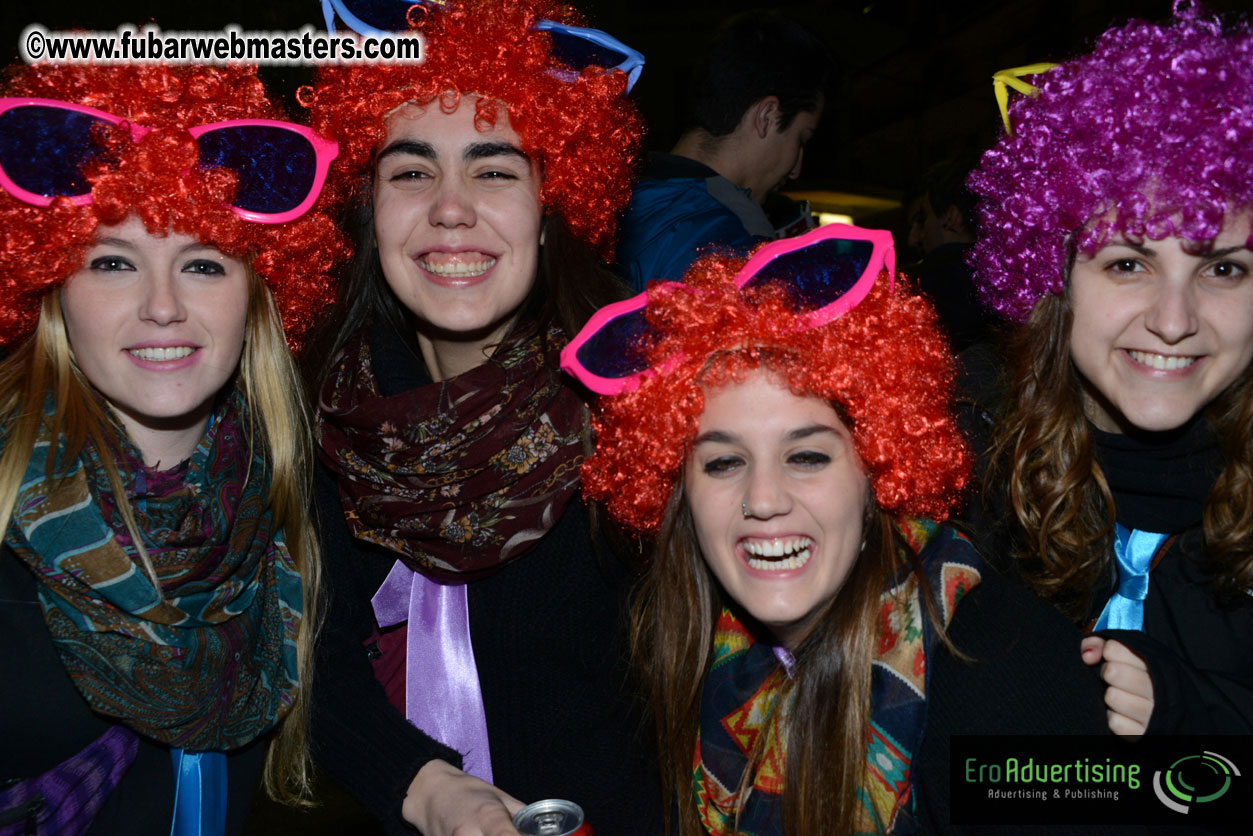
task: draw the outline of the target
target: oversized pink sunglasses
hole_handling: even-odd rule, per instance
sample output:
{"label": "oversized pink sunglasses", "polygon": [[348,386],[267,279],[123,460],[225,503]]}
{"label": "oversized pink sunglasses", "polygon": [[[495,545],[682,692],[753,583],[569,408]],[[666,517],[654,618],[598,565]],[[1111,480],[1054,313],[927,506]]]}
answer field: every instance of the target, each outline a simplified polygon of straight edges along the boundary
{"label": "oversized pink sunglasses", "polygon": [[[322,138],[306,127],[280,120],[246,119],[205,124],[187,128],[199,147],[199,165],[204,168],[228,167],[238,174],[238,186],[232,208],[241,218],[258,223],[278,224],[303,216],[315,203],[338,151],[338,143]],[[47,206],[57,197],[66,197],[79,206],[91,202],[90,185],[83,176],[84,166],[102,151],[98,125],[127,125],[132,141],[139,141],[150,129],[106,112],[69,102],[37,98],[0,98],[0,185],[14,197],[32,205]]]}
{"label": "oversized pink sunglasses", "polygon": [[[891,280],[895,271],[895,252],[891,232],[832,223],[798,237],[772,242],[757,250],[736,275],[735,286],[744,290],[770,286],[783,287],[800,315],[799,321],[801,329],[813,328],[832,321],[855,307],[868,295],[881,271],[886,270]],[[646,317],[647,292],[598,310],[562,352],[560,365],[592,391],[604,395],[615,395],[635,389],[644,376],[654,372],[647,359],[650,327]]]}

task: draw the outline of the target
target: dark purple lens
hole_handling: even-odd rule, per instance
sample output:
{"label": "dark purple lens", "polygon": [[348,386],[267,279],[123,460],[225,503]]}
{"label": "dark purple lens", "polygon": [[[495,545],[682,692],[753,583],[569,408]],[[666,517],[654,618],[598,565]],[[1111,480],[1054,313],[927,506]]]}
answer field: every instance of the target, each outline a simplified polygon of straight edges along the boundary
{"label": "dark purple lens", "polygon": [[575,70],[580,71],[590,66],[608,69],[616,68],[625,61],[627,56],[617,50],[595,43],[589,39],[559,30],[548,30],[552,40],[552,50],[555,58]]}
{"label": "dark purple lens", "polygon": [[92,130],[97,126],[109,124],[104,120],[86,113],[45,105],[22,105],[0,114],[0,165],[9,178],[20,187],[32,193],[45,196],[78,196],[90,193],[90,187],[82,175],[83,166],[103,150]]}
{"label": "dark purple lens", "polygon": [[608,379],[618,379],[632,376],[648,368],[644,336],[648,329],[644,308],[616,317],[601,328],[577,350],[576,357],[583,367],[597,376]]}
{"label": "dark purple lens", "polygon": [[277,214],[290,211],[298,207],[312,191],[317,171],[317,153],[306,137],[292,130],[275,126],[254,125],[220,128],[205,132],[197,140],[200,152],[199,164],[204,168],[226,167],[238,173],[237,193],[233,204],[240,209],[267,214]]}
{"label": "dark purple lens", "polygon": [[810,246],[779,255],[768,263],[743,286],[747,289],[778,283],[787,288],[797,309],[813,311],[829,305],[853,287],[866,271],[874,250],[874,242],[863,240],[826,239]]}

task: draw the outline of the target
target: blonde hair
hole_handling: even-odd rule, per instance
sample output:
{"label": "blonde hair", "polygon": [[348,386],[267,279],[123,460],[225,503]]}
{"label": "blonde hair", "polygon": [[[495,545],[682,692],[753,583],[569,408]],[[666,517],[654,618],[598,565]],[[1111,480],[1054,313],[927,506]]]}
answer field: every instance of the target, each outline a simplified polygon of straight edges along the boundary
{"label": "blonde hair", "polygon": [[[271,473],[269,505],[302,581],[303,612],[297,643],[298,696],[269,745],[262,782],[272,798],[292,804],[308,804],[311,794],[308,712],[314,641],[320,616],[320,558],[317,538],[309,515],[312,471],[311,429],[295,364],[288,348],[277,308],[269,290],[249,265],[247,270],[249,289],[245,342],[237,378],[250,412],[249,445],[263,444]],[[100,455],[116,497],[126,496],[112,451],[125,430],[102,407],[73,357],[58,291],[44,295],[35,333],[0,365],[0,533],[7,532],[18,491],[40,431],[66,440],[65,460],[77,459],[88,439]],[[118,503],[145,572],[155,581],[155,571],[141,543],[129,503]],[[50,394],[57,408],[45,416],[44,406]]]}

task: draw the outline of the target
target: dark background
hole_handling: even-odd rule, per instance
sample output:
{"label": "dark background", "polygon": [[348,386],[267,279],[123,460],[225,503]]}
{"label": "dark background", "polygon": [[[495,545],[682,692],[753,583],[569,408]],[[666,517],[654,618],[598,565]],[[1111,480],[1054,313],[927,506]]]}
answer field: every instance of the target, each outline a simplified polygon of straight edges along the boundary
{"label": "dark background", "polygon": [[[681,126],[680,103],[697,49],[721,19],[738,11],[771,6],[803,22],[829,43],[840,64],[841,77],[830,93],[824,120],[806,151],[803,175],[794,188],[840,192],[856,206],[858,196],[866,200],[855,216],[858,223],[893,229],[903,249],[906,218],[900,205],[927,166],[948,157],[974,153],[992,143],[1001,127],[990,78],[999,69],[1067,57],[1085,49],[1107,26],[1134,16],[1159,19],[1170,16],[1170,0],[961,0],[874,0],[772,4],[737,0],[682,2],[675,0],[573,0],[594,27],[605,29],[645,54],[648,62],[634,94],[651,129],[645,139],[646,150],[669,150]],[[0,61],[16,62],[19,35],[27,25],[38,22],[50,30],[74,29],[111,30],[124,23],[158,22],[166,31],[210,31],[234,22],[245,30],[295,30],[307,23],[323,28],[318,0],[94,0],[65,0],[44,4],[7,0],[0,9]],[[379,832],[367,815],[330,786],[319,788],[321,807],[301,815],[264,802],[255,806],[248,834],[307,836],[350,833],[359,836]],[[294,89],[312,78],[309,68],[265,68],[261,72],[298,119]],[[1253,13],[1253,0],[1211,0],[1208,8],[1231,17]]]}
{"label": "dark background", "polygon": [[[645,54],[648,63],[634,94],[651,128],[645,140],[647,150],[668,150],[681,125],[680,103],[698,46],[724,16],[750,8],[773,7],[799,20],[826,39],[842,67],[819,131],[807,149],[803,174],[795,189],[835,191],[890,201],[856,211],[857,222],[904,231],[904,210],[895,208],[928,166],[947,157],[975,153],[994,139],[1000,123],[991,87],[991,73],[1007,67],[1063,58],[1085,49],[1108,25],[1134,17],[1162,18],[1170,15],[1170,0],[1037,0],[924,2],[920,0],[875,0],[765,4],[736,0],[684,2],[665,0],[577,0],[592,26],[607,30]],[[168,0],[121,0],[109,3],[72,1],[44,5],[9,2],[0,13],[0,58],[16,62],[18,36],[27,23],[38,22],[50,29],[114,29],[119,24],[155,21],[167,30],[216,30],[231,22],[247,30],[291,30],[312,22],[321,30],[322,12],[318,0],[221,0],[177,4]],[[304,68],[262,68],[263,76],[293,104],[292,92],[310,76]],[[1252,0],[1211,0],[1209,7],[1230,17],[1253,12]]]}

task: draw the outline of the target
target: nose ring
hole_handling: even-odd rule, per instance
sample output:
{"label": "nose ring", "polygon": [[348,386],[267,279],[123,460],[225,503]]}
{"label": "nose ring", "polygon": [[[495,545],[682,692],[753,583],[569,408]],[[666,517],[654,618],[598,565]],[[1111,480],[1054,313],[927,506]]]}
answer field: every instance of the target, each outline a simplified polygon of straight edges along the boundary
{"label": "nose ring", "polygon": [[746,502],[741,503],[742,514],[744,518],[749,518],[751,515]]}

